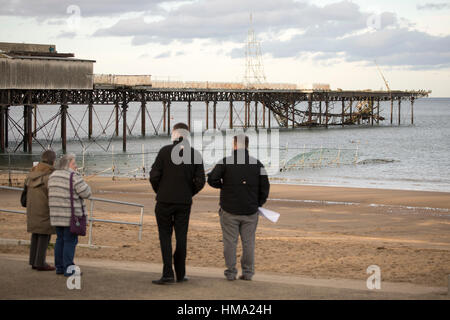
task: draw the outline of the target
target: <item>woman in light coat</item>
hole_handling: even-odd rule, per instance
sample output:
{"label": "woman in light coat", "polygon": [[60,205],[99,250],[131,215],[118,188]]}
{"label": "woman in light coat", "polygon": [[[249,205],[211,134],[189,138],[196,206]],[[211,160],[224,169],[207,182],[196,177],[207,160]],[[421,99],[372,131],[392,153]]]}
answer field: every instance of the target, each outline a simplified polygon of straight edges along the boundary
{"label": "woman in light coat", "polygon": [[57,236],[55,247],[55,265],[57,274],[62,274],[69,276],[74,273],[73,268],[68,268],[75,265],[73,261],[75,253],[75,249],[78,242],[78,235],[74,234],[70,232],[71,209],[70,190],[70,175],[74,172],[73,181],[73,191],[74,209],[75,215],[80,216],[85,213],[85,208],[84,199],[91,197],[91,190],[89,186],[83,179],[81,175],[76,172],[77,166],[74,154],[66,154],[60,160],[57,169],[49,178],[49,204],[51,225],[55,227]]}

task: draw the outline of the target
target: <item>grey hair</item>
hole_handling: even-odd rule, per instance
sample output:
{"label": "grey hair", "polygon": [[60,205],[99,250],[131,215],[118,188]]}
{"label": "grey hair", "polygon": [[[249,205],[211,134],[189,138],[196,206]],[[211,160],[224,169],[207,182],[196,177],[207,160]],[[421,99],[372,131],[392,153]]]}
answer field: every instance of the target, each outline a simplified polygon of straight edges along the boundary
{"label": "grey hair", "polygon": [[57,167],[58,169],[63,170],[68,169],[69,167],[70,162],[76,158],[75,154],[71,153],[63,155],[60,159],[59,159]]}

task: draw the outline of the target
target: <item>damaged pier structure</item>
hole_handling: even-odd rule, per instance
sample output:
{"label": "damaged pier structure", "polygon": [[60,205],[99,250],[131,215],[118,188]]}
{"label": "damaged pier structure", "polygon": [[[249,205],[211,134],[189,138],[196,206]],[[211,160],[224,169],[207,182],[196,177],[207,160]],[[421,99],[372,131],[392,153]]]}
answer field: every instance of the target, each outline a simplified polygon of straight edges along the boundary
{"label": "damaged pier structure", "polygon": [[[401,111],[402,101],[410,104],[411,124],[414,124],[414,99],[428,96],[429,91],[362,91],[302,90],[274,85],[245,86],[241,84],[232,84],[201,82],[166,85],[162,86],[156,81],[152,82],[151,76],[131,76],[93,75],[93,61],[76,59],[73,54],[57,53],[54,45],[0,44],[0,153],[6,152],[11,141],[9,133],[13,126],[20,134],[19,141],[11,152],[21,151],[31,153],[33,144],[46,148],[36,137],[37,133],[56,122],[60,123],[60,134],[53,133],[52,140],[56,137],[61,139],[61,148],[64,153],[67,149],[67,127],[69,123],[71,106],[86,107],[87,119],[88,140],[94,138],[93,122],[96,105],[110,105],[115,126],[114,137],[122,136],[124,152],[127,148],[127,136],[135,126],[130,127],[131,121],[127,120],[127,111],[130,103],[135,102],[140,103],[140,109],[134,123],[140,118],[141,127],[139,135],[146,137],[148,124],[147,119],[152,120],[152,113],[146,104],[160,102],[162,114],[161,123],[164,134],[170,134],[171,104],[182,102],[186,107],[186,123],[192,127],[192,102],[204,102],[206,129],[261,128],[297,128],[363,125],[375,126],[387,120],[393,125],[401,125]],[[37,109],[43,105],[50,105],[55,108],[55,115],[44,122],[37,124]],[[380,115],[380,102],[390,102],[390,117],[386,119]],[[224,125],[217,118],[218,108],[226,108],[228,118]],[[10,110],[19,108],[23,111],[23,117],[19,121],[10,117]],[[393,119],[394,109],[397,109],[398,119]],[[72,123],[76,137],[78,130]],[[79,122],[78,131],[84,125]]]}

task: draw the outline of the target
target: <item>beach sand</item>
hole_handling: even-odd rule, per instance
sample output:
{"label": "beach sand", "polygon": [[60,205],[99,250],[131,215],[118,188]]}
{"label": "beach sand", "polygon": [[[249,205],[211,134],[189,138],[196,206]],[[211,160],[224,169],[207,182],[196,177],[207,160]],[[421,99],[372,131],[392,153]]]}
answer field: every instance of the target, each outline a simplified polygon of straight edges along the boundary
{"label": "beach sand", "polygon": [[[281,185],[272,185],[269,200],[264,207],[281,213],[280,220],[275,224],[260,218],[256,236],[256,272],[261,271],[280,274],[291,274],[324,279],[367,279],[366,269],[372,264],[380,267],[382,280],[393,282],[406,282],[431,286],[447,286],[447,280],[450,273],[450,193],[333,187]],[[138,261],[162,263],[157,228],[154,214],[155,196],[147,180],[120,179],[115,181],[104,176],[87,179],[93,190],[95,197],[145,204],[145,215],[142,241],[138,241],[138,227],[95,222],[93,232],[93,243],[98,246],[111,246],[94,249],[77,247],[76,257],[81,257],[125,261]],[[222,238],[218,215],[219,191],[207,186],[194,198],[188,236],[188,249],[187,264],[191,266],[224,267]],[[29,239],[24,215],[0,212],[0,239]],[[101,203],[95,203],[94,218],[139,222],[139,208]],[[19,203],[20,192],[0,190],[0,207],[4,209],[22,209]],[[0,253],[28,254],[28,246],[0,245]],[[87,237],[80,237],[80,243],[87,243]],[[240,244],[237,257],[239,262]]]}

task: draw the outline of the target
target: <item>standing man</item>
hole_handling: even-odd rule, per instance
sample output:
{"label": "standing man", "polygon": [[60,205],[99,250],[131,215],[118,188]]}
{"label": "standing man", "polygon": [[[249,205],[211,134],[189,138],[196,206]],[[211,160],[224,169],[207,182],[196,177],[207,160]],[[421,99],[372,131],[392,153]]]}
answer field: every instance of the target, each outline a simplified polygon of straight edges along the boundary
{"label": "standing man", "polygon": [[50,221],[48,194],[48,182],[50,174],[54,171],[54,164],[56,157],[55,151],[47,150],[42,153],[40,162],[32,168],[25,181],[25,185],[27,189],[26,195],[27,231],[32,234],[31,239],[29,262],[33,269],[40,271],[54,271],[56,268],[46,263],[46,254],[52,233],[55,234],[55,228],[51,226]]}
{"label": "standing man", "polygon": [[158,226],[159,236],[163,262],[163,273],[161,279],[152,281],[156,284],[174,283],[174,272],[172,268],[172,234],[175,229],[176,243],[176,248],[173,258],[177,283],[189,280],[185,276],[185,267],[188,226],[193,196],[199,192],[205,185],[205,173],[201,154],[190,146],[188,126],[183,123],[178,123],[173,127],[172,136],[172,144],[161,148],[150,171],[150,182],[156,194],[156,202],[155,213]]}
{"label": "standing man", "polygon": [[262,163],[258,160],[249,156],[248,148],[249,138],[242,134],[234,137],[233,142],[233,154],[219,162],[208,175],[208,184],[213,187],[221,189],[220,196],[220,207],[219,214],[223,235],[224,253],[225,263],[227,268],[224,272],[225,277],[231,281],[236,279],[237,272],[236,265],[236,252],[237,242],[240,234],[243,251],[241,259],[242,274],[238,279],[251,280],[254,274],[255,233],[258,221],[258,208],[264,204],[268,197],[270,187],[267,174]]}

